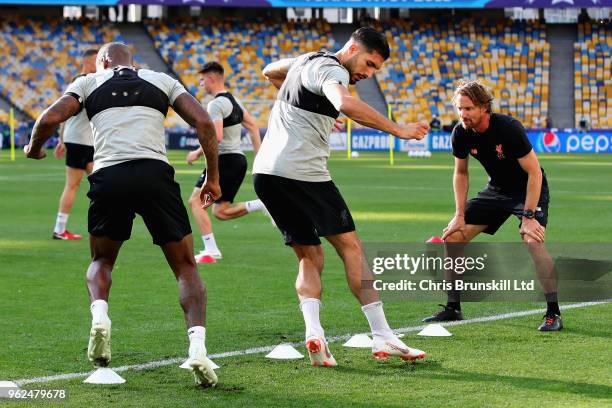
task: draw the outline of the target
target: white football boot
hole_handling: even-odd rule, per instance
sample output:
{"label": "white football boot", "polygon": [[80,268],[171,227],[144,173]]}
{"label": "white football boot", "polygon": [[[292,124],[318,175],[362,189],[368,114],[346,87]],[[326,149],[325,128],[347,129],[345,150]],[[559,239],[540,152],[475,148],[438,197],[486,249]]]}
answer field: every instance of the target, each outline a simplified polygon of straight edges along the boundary
{"label": "white football boot", "polygon": [[206,355],[207,353],[206,348],[203,341],[191,341],[189,349],[189,357],[186,363],[188,364],[189,368],[193,373],[196,384],[206,388],[213,387],[217,384],[218,380],[217,376],[214,371],[210,362]]}
{"label": "white football boot", "polygon": [[411,361],[425,358],[426,354],[424,351],[417,349],[411,348],[404,344],[400,339],[395,336],[388,338],[384,338],[381,336],[374,336],[372,351],[373,356],[377,359],[387,359],[392,356],[397,356],[406,361]]}
{"label": "white football boot", "polygon": [[312,366],[323,366],[328,367],[337,366],[337,363],[330,351],[326,341],[323,337],[315,336],[309,336],[306,340],[306,346]]}
{"label": "white football boot", "polygon": [[104,314],[92,320],[92,326],[90,332],[90,336],[87,355],[90,361],[97,367],[104,367],[108,366],[111,360],[111,322],[107,315]]}

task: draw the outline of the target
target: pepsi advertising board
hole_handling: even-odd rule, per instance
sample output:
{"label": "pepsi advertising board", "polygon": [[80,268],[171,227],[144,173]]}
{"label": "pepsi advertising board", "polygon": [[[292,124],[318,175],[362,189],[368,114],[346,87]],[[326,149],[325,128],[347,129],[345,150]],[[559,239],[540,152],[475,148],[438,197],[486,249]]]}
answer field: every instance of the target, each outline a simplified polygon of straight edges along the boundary
{"label": "pepsi advertising board", "polygon": [[[533,130],[526,133],[534,149],[538,153],[612,153],[612,131],[608,130],[596,131],[592,131],[584,133],[573,131],[557,130]],[[438,133],[429,135],[430,146],[429,147],[431,151],[451,151],[452,147],[450,134],[446,133]]]}

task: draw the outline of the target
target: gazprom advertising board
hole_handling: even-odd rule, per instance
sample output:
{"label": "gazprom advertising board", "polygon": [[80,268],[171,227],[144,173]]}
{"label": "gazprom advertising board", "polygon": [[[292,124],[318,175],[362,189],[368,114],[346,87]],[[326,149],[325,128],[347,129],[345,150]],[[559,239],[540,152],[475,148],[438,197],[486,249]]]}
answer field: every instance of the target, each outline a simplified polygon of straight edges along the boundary
{"label": "gazprom advertising board", "polygon": [[[612,153],[612,131],[608,130],[594,131],[585,133],[561,130],[557,131],[551,130],[543,130],[541,131],[527,131],[528,137],[534,149],[538,153]],[[429,135],[429,147],[431,151],[451,151],[452,149],[450,133],[439,133]]]}

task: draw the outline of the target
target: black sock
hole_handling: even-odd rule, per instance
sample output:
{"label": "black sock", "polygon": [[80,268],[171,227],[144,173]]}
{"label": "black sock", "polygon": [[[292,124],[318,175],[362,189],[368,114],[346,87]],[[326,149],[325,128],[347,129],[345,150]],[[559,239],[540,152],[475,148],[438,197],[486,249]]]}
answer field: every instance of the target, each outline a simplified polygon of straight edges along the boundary
{"label": "black sock", "polygon": [[558,293],[555,292],[551,293],[545,294],[545,296],[547,304],[547,309],[546,314],[549,315],[555,315],[553,314],[559,315],[561,314],[558,303],[557,298],[557,294]]}
{"label": "black sock", "polygon": [[461,311],[461,307],[460,302],[454,302],[448,301],[446,306],[453,309],[457,311]]}
{"label": "black sock", "polygon": [[462,310],[461,309],[460,300],[460,295],[461,291],[452,289],[452,290],[447,291],[447,307],[450,307],[458,311]]}

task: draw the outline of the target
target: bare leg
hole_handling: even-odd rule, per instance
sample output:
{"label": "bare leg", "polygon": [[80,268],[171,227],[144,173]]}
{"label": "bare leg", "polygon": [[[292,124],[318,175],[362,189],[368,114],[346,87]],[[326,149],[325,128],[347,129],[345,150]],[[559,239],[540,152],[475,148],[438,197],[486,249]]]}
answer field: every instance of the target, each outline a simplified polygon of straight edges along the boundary
{"label": "bare leg", "polygon": [[199,195],[200,191],[200,188],[195,188],[192,193],[190,197],[188,202],[199,229],[201,235],[207,235],[213,232],[212,227],[211,221],[207,211],[201,207],[201,203]]}
{"label": "bare leg", "polygon": [[185,318],[188,328],[195,326],[204,326],[206,313],[206,290],[202,281],[197,271],[196,264],[193,255],[193,239],[191,234],[184,237],[181,241],[167,243],[161,247],[167,260],[178,282],[180,298],[180,303],[185,315]]}
{"label": "bare leg", "polygon": [[297,296],[300,301],[309,298],[321,299],[322,291],[321,277],[324,261],[323,249],[321,245],[303,245],[293,244],[292,246],[298,258],[298,266],[299,270],[295,285]]}
{"label": "bare leg", "polygon": [[222,202],[215,203],[213,207],[213,214],[217,219],[222,220],[228,220],[238,218],[248,214],[245,203],[241,202],[233,205],[226,201],[220,201]]}
{"label": "bare leg", "polygon": [[[459,231],[456,232],[448,236],[445,241],[445,257],[455,258],[463,256],[465,244],[473,240],[476,236],[487,228],[487,225],[479,225],[467,224],[466,226],[465,235]],[[447,293],[447,303],[455,303],[459,304],[460,300],[460,291],[456,290],[449,290]],[[452,283],[460,277],[451,269],[447,269],[445,272],[445,280]],[[457,305],[457,309],[461,307]]]}
{"label": "bare leg", "polygon": [[545,295],[553,294],[557,292],[557,283],[556,276],[552,259],[546,248],[544,243],[538,243],[530,237],[526,235],[522,235],[522,240],[526,243],[531,256],[535,265],[537,276]]}
{"label": "bare leg", "polygon": [[325,237],[333,245],[344,264],[347,281],[351,291],[363,306],[364,305],[379,301],[379,295],[372,285],[374,277],[366,261],[362,246],[356,231]]}
{"label": "bare leg", "polygon": [[98,237],[90,235],[90,246],[92,261],[87,271],[86,279],[90,302],[100,299],[108,301],[112,280],[111,276],[112,270],[123,241],[114,241],[107,237]]}
{"label": "bare leg", "polygon": [[66,179],[64,188],[62,194],[60,198],[59,207],[59,213],[69,214],[70,213],[75,199],[76,193],[78,190],[85,171],[83,170],[70,167],[66,167]]}

